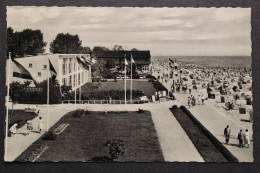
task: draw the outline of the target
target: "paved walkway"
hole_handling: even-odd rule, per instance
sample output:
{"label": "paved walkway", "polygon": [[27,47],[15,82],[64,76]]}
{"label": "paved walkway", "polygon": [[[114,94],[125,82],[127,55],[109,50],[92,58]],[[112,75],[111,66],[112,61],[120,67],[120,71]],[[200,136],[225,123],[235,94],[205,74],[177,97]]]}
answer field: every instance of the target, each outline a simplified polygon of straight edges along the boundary
{"label": "paved walkway", "polygon": [[[9,161],[7,162],[13,161],[24,151],[34,142],[38,139],[46,132],[46,128],[47,124],[46,125],[47,115],[47,109],[46,105],[41,105],[43,106],[39,106],[40,110],[39,116],[38,116],[32,120],[33,125],[34,129],[29,135],[25,135],[26,131],[26,125],[25,125],[17,130],[17,134],[15,136],[9,137],[8,136],[7,145],[7,154],[5,154],[5,161]],[[68,109],[63,109],[64,106],[60,105],[52,105],[48,107],[50,111],[49,122],[49,128],[53,125],[58,121],[59,121],[62,116],[72,110]],[[44,122],[45,128],[45,130],[40,134],[37,128],[38,128],[38,123],[39,117],[42,117]],[[18,105],[14,105],[14,109],[23,109],[29,105],[24,105],[20,104]]]}
{"label": "paved walkway", "polygon": [[[224,113],[220,111],[216,108],[207,102],[209,102],[210,101],[205,101],[205,105],[196,105],[196,106],[189,109],[192,114],[224,145],[239,161],[240,162],[253,162],[253,141],[251,141],[249,150],[248,148],[244,148],[242,149],[237,146],[238,142],[237,137],[239,130],[243,129],[244,132],[247,128],[237,122],[237,121],[230,118]],[[183,105],[187,107],[188,108],[187,102],[189,94],[182,94],[176,93],[175,95],[177,99],[176,103],[179,106]],[[224,131],[224,129],[228,124],[231,128],[231,132],[230,145],[228,145],[224,144],[225,139],[223,135]],[[196,99],[198,95],[203,93],[204,96],[207,96],[206,91],[207,90],[203,91],[198,89],[199,90],[192,90],[192,95],[194,95]],[[172,82],[172,79],[171,82],[167,82],[167,83],[161,81],[162,83],[166,88],[170,90]],[[252,139],[253,133],[252,129],[248,128],[251,135],[251,139]],[[155,73],[154,75],[156,76],[159,75]]]}
{"label": "paved walkway", "polygon": [[[122,105],[103,105],[99,104],[81,105],[76,105],[76,108],[81,108],[86,109],[90,111],[122,111],[126,110],[131,111],[137,111],[139,108],[151,111],[152,117],[164,157],[165,161],[173,162],[174,161],[185,162],[194,161],[201,162],[205,162],[201,156],[196,149],[178,122],[172,114],[168,108],[175,104],[175,101],[167,101],[169,102],[153,103],[146,104]],[[17,157],[25,150],[42,135],[37,132],[32,132],[29,136],[25,136],[21,133],[25,133],[26,128],[25,126],[18,130],[18,134],[13,137],[8,138],[8,156],[6,157],[6,161],[13,161]],[[75,109],[75,105],[71,104],[60,105],[50,106],[50,126],[54,125],[63,115],[70,111]],[[46,116],[47,111],[46,106],[40,106],[41,111],[39,116],[42,116],[46,126]],[[14,109],[23,109],[27,105],[15,105]],[[37,127],[38,120],[37,116],[33,121],[33,125]]]}

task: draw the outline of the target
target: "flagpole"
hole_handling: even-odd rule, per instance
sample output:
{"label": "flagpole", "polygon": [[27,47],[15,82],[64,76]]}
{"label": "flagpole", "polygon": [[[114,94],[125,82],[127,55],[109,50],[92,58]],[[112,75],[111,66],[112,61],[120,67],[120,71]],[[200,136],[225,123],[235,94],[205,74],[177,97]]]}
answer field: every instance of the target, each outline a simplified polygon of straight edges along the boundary
{"label": "flagpole", "polygon": [[131,83],[130,96],[130,103],[132,103],[132,69],[133,71],[132,66],[132,54],[131,57]]}
{"label": "flagpole", "polygon": [[48,57],[48,61],[47,65],[48,63],[47,74],[47,120],[46,121],[47,125],[46,129],[48,132],[49,128],[49,78],[50,64],[49,59]]}
{"label": "flagpole", "polygon": [[126,53],[125,55],[125,105],[126,103]]}
{"label": "flagpole", "polygon": [[[81,71],[79,74],[81,77],[80,76],[80,81],[79,94],[79,103],[80,105],[81,97],[81,84],[82,78],[81,73],[82,75]],[[81,70],[83,70],[82,66],[80,66]],[[81,57],[82,57],[81,53],[80,56]]]}
{"label": "flagpole", "polygon": [[[79,66],[75,65],[75,71],[74,78],[75,84],[74,82],[75,87],[74,94],[74,108],[76,111],[76,98],[77,100],[76,95],[76,91],[77,87],[76,89],[77,79],[77,73],[76,75],[78,67]],[[75,60],[75,64],[76,63],[76,59],[77,57],[75,53],[75,58],[76,56]],[[77,64],[78,64],[78,63],[77,62]]]}
{"label": "flagpole", "polygon": [[8,70],[9,74],[8,73],[7,86],[7,95],[6,99],[7,97],[6,103],[7,101],[6,106],[6,125],[5,123],[6,128],[5,131],[6,129],[5,134],[5,161],[7,161],[7,157],[8,151],[7,149],[8,145],[8,132],[9,120],[8,122],[9,116],[8,118],[9,114],[9,97],[10,83],[11,73],[12,75],[11,70],[11,52],[9,52]]}

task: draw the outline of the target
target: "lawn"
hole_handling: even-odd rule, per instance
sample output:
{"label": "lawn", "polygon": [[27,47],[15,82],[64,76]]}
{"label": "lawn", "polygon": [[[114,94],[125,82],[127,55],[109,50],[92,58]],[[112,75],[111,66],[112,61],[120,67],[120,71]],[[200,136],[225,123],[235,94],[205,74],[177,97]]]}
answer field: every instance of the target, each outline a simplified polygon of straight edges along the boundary
{"label": "lawn", "polygon": [[[37,116],[38,115],[32,112],[26,112],[23,110],[13,110],[13,113],[12,110],[9,110],[9,129],[13,124],[18,123],[17,129],[18,128],[19,128],[23,126],[26,122],[27,120],[31,120]],[[12,115],[11,117],[11,113],[12,111]]]}
{"label": "lawn", "polygon": [[[119,80],[116,82],[112,82],[112,81],[97,83],[99,82],[89,83],[88,83],[83,86],[82,87],[82,95],[87,95],[92,92],[99,91],[119,90],[124,90],[125,85],[125,81],[123,80]],[[155,88],[152,82],[148,81],[137,80],[133,80],[133,90],[138,90],[143,92],[145,96],[147,96],[149,97],[155,94],[156,90],[157,91],[159,90]],[[130,90],[130,80],[127,80],[127,90]]]}
{"label": "lawn", "polygon": [[72,112],[66,115],[50,130],[53,130],[62,123],[68,123],[69,125],[55,140],[49,141],[40,139],[33,144],[23,153],[15,161],[23,161],[36,148],[40,146],[48,146],[48,148],[36,161],[66,161],[70,162],[74,161],[95,162],[100,160],[105,157],[109,157],[108,148],[103,144],[108,140],[112,140],[116,138],[123,140],[125,143],[127,150],[124,155],[119,157],[118,161],[121,162],[129,161],[142,162],[152,162],[157,161],[162,162],[164,160],[150,112],[146,111],[144,113],[130,112],[109,112],[105,114],[104,112],[89,112],[89,114],[85,114],[80,118],[76,118],[72,117]]}

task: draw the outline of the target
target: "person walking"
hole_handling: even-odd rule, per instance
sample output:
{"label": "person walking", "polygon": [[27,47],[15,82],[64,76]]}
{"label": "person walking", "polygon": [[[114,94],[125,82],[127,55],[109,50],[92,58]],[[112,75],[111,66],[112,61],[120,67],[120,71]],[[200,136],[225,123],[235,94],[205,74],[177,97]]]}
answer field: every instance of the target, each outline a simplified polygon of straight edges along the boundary
{"label": "person walking", "polygon": [[189,94],[191,94],[191,86],[189,86]]}
{"label": "person walking", "polygon": [[201,102],[201,98],[199,94],[198,96],[198,103],[200,106]]}
{"label": "person walking", "polygon": [[32,121],[27,120],[29,121],[26,122],[27,126],[27,133],[26,133],[28,136],[33,129]]}
{"label": "person walking", "polygon": [[244,135],[242,131],[242,128],[238,134],[238,135],[237,139],[239,140],[239,146],[237,147],[243,148],[243,141]]}
{"label": "person walking", "polygon": [[204,98],[203,94],[201,98],[202,102],[202,105],[204,105],[205,96]]}
{"label": "person walking", "polygon": [[44,128],[43,120],[42,117],[39,117],[38,126],[39,131],[40,135],[41,133]]}
{"label": "person walking", "polygon": [[158,90],[157,95],[157,99],[160,104],[160,95]]}
{"label": "person walking", "polygon": [[188,105],[190,109],[191,100],[190,96],[189,98],[188,96]]}
{"label": "person walking", "polygon": [[227,126],[224,130],[225,141],[227,145],[229,142],[231,130],[229,127],[229,125],[227,125]]}
{"label": "person walking", "polygon": [[193,98],[193,106],[196,106],[196,100],[194,95]]}
{"label": "person walking", "polygon": [[244,146],[248,145],[247,146],[247,148],[249,148],[250,140],[250,132],[249,134],[248,129],[246,129],[244,135]]}

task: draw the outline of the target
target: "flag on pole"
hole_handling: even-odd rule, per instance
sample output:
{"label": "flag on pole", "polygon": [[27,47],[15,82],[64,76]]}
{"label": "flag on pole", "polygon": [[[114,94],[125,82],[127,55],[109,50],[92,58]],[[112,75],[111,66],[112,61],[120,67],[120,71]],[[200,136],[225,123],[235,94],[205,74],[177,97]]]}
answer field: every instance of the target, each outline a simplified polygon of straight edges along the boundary
{"label": "flag on pole", "polygon": [[76,57],[77,59],[78,64],[83,68],[87,70],[89,70],[89,66],[90,64],[85,63],[78,57]]}
{"label": "flag on pole", "polygon": [[126,67],[128,64],[127,60],[126,59],[126,53],[125,55],[125,105],[126,103],[126,99],[127,101],[126,96],[126,77],[127,67]]}
{"label": "flag on pole", "polygon": [[169,58],[169,63],[173,63],[174,65],[175,62]]}
{"label": "flag on pole", "polygon": [[49,59],[49,63],[50,77],[51,77],[53,81],[55,81],[57,74],[57,73],[52,64],[50,60]]}
{"label": "flag on pole", "polygon": [[135,65],[135,62],[132,55],[131,56],[131,63],[134,63]]}
{"label": "flag on pole", "polygon": [[11,58],[11,59],[13,63],[13,77],[16,77],[26,79],[33,80],[32,76],[31,75],[27,69],[26,69],[19,63],[15,60]]}
{"label": "flag on pole", "polygon": [[132,55],[131,56],[131,82],[130,95],[130,101],[132,104],[132,73],[133,69],[132,64],[135,63],[135,62]]}
{"label": "flag on pole", "polygon": [[129,65],[128,64],[128,63],[127,61],[125,57],[125,66]]}

